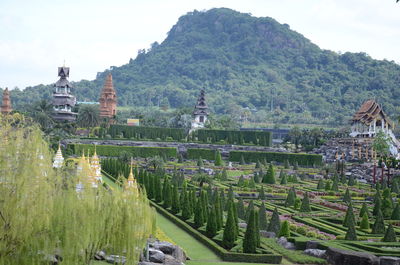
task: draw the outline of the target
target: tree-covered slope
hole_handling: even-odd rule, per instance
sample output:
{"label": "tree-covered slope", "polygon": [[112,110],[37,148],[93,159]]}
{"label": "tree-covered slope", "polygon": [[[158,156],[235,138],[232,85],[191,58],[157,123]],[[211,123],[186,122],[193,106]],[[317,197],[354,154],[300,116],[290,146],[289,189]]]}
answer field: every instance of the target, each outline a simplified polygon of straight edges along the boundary
{"label": "tree-covered slope", "polygon": [[[214,112],[240,114],[247,106],[250,110],[250,118],[258,120],[271,120],[282,123],[307,123],[344,124],[365,99],[376,98],[390,115],[397,115],[400,106],[397,99],[400,95],[400,66],[393,62],[376,60],[363,53],[350,53],[340,54],[321,49],[300,34],[291,30],[287,24],[281,24],[269,17],[259,18],[224,8],[218,8],[203,12],[195,11],[182,16],[169,32],[168,36],[161,44],[153,43],[150,49],[140,51],[135,60],[131,59],[128,64],[111,69],[120,104],[134,106],[149,106],[161,104],[169,104],[173,107],[193,106],[200,89],[206,88],[208,104]],[[83,81],[75,83],[78,100],[97,100],[107,72],[99,73],[95,81]],[[15,93],[17,104],[29,99],[33,99],[51,94],[47,86],[28,88],[23,94]]]}

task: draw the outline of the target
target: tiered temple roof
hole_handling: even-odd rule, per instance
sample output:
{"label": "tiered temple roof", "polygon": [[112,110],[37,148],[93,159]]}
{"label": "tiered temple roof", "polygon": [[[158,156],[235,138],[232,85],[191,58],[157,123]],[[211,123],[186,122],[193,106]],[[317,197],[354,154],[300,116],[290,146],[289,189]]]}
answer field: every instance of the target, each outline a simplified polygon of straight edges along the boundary
{"label": "tiered temple roof", "polygon": [[393,123],[386,114],[383,110],[381,106],[373,100],[367,100],[367,101],[363,103],[359,110],[355,113],[351,121],[353,123],[360,122],[367,125],[371,124],[375,119],[380,118],[380,117],[384,119],[387,124],[391,127],[393,127]]}
{"label": "tiered temple roof", "polygon": [[58,68],[58,76],[61,78],[54,84],[55,90],[53,93],[53,97],[52,104],[54,108],[54,112],[53,117],[55,120],[62,121],[75,121],[78,113],[71,112],[76,103],[76,99],[71,93],[71,89],[72,87],[67,78],[69,77],[69,67],[62,66]]}
{"label": "tiered temple roof", "polygon": [[116,114],[117,101],[116,92],[113,86],[112,75],[108,73],[99,101],[100,103],[100,117],[105,118],[113,118]]}
{"label": "tiered temple roof", "polygon": [[205,93],[204,89],[202,89],[198,98],[197,103],[193,112],[193,115],[208,115],[208,107],[205,100]]}
{"label": "tiered temple roof", "polygon": [[55,168],[61,168],[63,166],[64,160],[61,150],[60,144],[59,144],[57,152],[54,159],[53,166]]}
{"label": "tiered temple roof", "polygon": [[9,114],[12,110],[11,104],[10,93],[7,87],[4,91],[3,94],[1,109],[1,113],[4,114]]}
{"label": "tiered temple roof", "polygon": [[126,183],[124,189],[127,190],[133,190],[137,192],[138,190],[138,186],[136,181],[134,177],[133,170],[132,172],[133,164],[133,159],[131,158],[130,168],[130,172]]}

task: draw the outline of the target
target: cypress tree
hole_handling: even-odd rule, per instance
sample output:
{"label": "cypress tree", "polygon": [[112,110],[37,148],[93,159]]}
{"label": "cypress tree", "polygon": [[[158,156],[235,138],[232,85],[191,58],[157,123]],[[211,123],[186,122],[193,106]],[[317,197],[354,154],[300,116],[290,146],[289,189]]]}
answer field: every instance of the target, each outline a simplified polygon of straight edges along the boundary
{"label": "cypress tree", "polygon": [[171,208],[172,213],[176,214],[179,213],[180,209],[180,205],[178,188],[177,185],[174,185],[172,191],[172,210]]}
{"label": "cypress tree", "polygon": [[236,240],[239,234],[239,224],[237,210],[236,205],[233,201],[232,199],[229,204],[230,204],[233,210],[234,221],[235,225],[235,240]]}
{"label": "cypress tree", "polygon": [[260,230],[266,230],[268,226],[266,212],[266,210],[264,202],[262,202],[260,207],[259,210],[259,226]]}
{"label": "cypress tree", "polygon": [[255,166],[256,170],[257,169],[261,168],[260,162],[258,159]]}
{"label": "cypress tree", "polygon": [[288,180],[287,182],[287,176],[288,175],[284,174],[281,179],[280,184],[283,185],[287,184]]}
{"label": "cypress tree", "polygon": [[213,198],[213,191],[211,185],[208,185],[206,189],[207,199],[209,202],[212,202]]}
{"label": "cypress tree", "polygon": [[249,181],[248,183],[248,187],[252,189],[254,189],[256,186],[256,184],[253,176]]}
{"label": "cypress tree", "polygon": [[245,218],[245,212],[243,200],[240,196],[237,203],[237,213],[239,218],[244,220]]}
{"label": "cypress tree", "polygon": [[283,170],[284,169],[281,169],[279,174],[279,178],[282,179],[285,174]]}
{"label": "cypress tree", "polygon": [[259,194],[258,199],[263,200],[267,199],[266,198],[264,188],[264,186],[262,186],[259,192]]}
{"label": "cypress tree", "polygon": [[168,180],[167,179],[167,184],[165,190],[166,188],[164,195],[165,193],[164,202],[164,208],[168,208],[171,207],[172,202],[172,198],[171,183],[170,185]]}
{"label": "cypress tree", "polygon": [[368,208],[366,202],[363,202],[359,215],[361,218],[362,216],[363,218],[364,214],[368,214],[367,215],[368,218],[369,214]]}
{"label": "cypress tree", "polygon": [[266,167],[268,165],[266,159],[267,158],[263,158],[262,160],[262,164]]}
{"label": "cypress tree", "polygon": [[245,216],[245,220],[248,220],[249,218],[249,216],[252,210],[254,210],[254,205],[253,200],[250,200],[249,204],[246,210]]}
{"label": "cypress tree", "polygon": [[392,205],[392,201],[391,198],[387,198],[387,197],[383,199],[382,206],[382,213],[385,218],[390,218],[393,211]]}
{"label": "cypress tree", "polygon": [[374,204],[373,215],[376,216],[377,216],[378,212],[379,211],[383,210],[380,208],[382,208],[381,204],[382,204],[380,196],[379,196],[377,197],[376,198],[376,199],[374,203],[376,204]]}
{"label": "cypress tree", "polygon": [[223,224],[223,214],[222,209],[220,203],[220,199],[217,197],[214,203],[215,215],[216,219],[216,223],[217,231],[218,231],[222,228]]}
{"label": "cypress tree", "polygon": [[369,220],[368,217],[368,213],[367,215],[366,211],[362,217],[360,224],[360,229],[365,230],[369,230],[370,228]]}
{"label": "cypress tree", "polygon": [[350,175],[348,182],[348,186],[354,186],[355,184],[355,180],[353,175]]}
{"label": "cypress tree", "polygon": [[353,208],[351,203],[350,203],[347,209],[343,222],[343,226],[348,227],[350,226],[350,222],[351,223],[355,224],[356,222],[354,213]]}
{"label": "cypress tree", "polygon": [[342,184],[346,184],[347,178],[346,180],[346,176],[343,172],[341,175],[341,182]]}
{"label": "cypress tree", "polygon": [[396,193],[394,194],[399,194],[400,192],[400,190],[398,180],[394,180],[391,187],[391,192]]}
{"label": "cypress tree", "polygon": [[353,222],[349,222],[351,223],[349,224],[347,232],[345,236],[345,240],[357,240],[357,237],[355,229],[355,224]]}
{"label": "cypress tree", "polygon": [[181,194],[184,194],[183,200],[182,211],[182,219],[185,220],[190,219],[192,214],[190,207],[190,204],[189,193],[187,192]]}
{"label": "cypress tree", "polygon": [[191,188],[190,195],[190,202],[191,210],[191,214],[194,214],[196,209],[196,201],[197,203],[196,196],[196,190],[193,188]]}
{"label": "cypress tree", "polygon": [[183,163],[184,161],[183,156],[180,152],[178,158],[178,163]]}
{"label": "cypress tree", "polygon": [[379,209],[377,214],[376,217],[375,223],[373,224],[372,231],[373,234],[381,234],[385,233],[385,228],[383,215],[381,210]]}
{"label": "cypress tree", "polygon": [[246,163],[244,158],[243,155],[241,155],[240,160],[240,165],[245,165]]}
{"label": "cypress tree", "polygon": [[255,213],[255,231],[256,231],[255,235],[256,239],[256,243],[257,247],[260,247],[261,245],[260,233],[260,229],[259,216],[258,211],[254,211]]}
{"label": "cypress tree", "polygon": [[309,199],[308,192],[306,192],[303,198],[301,205],[300,212],[309,212],[311,211]]}
{"label": "cypress tree", "polygon": [[274,168],[272,164],[270,164],[266,174],[263,179],[263,183],[271,184],[275,184],[275,172]]}
{"label": "cypress tree", "polygon": [[179,199],[180,201],[181,208],[183,209],[184,201],[188,199],[188,197],[186,193],[187,193],[187,184],[185,180],[182,185],[182,188]]}
{"label": "cypress tree", "polygon": [[228,200],[232,200],[232,202],[234,198],[234,194],[232,186],[230,186],[228,192]]}
{"label": "cypress tree", "polygon": [[286,219],[282,224],[282,225],[279,232],[278,237],[282,237],[282,236],[287,238],[288,237],[290,236],[289,223]]}
{"label": "cypress tree", "polygon": [[149,177],[149,182],[147,192],[148,198],[150,199],[154,198],[154,177],[155,176],[151,175]]}
{"label": "cypress tree", "polygon": [[272,232],[273,232],[277,235],[280,230],[280,226],[281,226],[279,217],[278,208],[277,210],[276,206],[274,210],[268,226],[267,231]]}
{"label": "cypress tree", "polygon": [[225,202],[226,204],[225,199],[225,194],[223,189],[221,189],[220,194],[220,202],[221,210],[225,209]]}
{"label": "cypress tree", "polygon": [[394,208],[390,219],[393,220],[400,220],[400,203],[397,203],[395,208]]}
{"label": "cypress tree", "polygon": [[333,182],[331,190],[334,191],[339,191],[338,183],[338,179],[336,176]]}
{"label": "cypress tree", "polygon": [[167,191],[168,181],[169,183],[167,176],[165,175],[164,177],[162,189],[162,197],[164,201],[167,195],[167,193],[166,195]]}
{"label": "cypress tree", "polygon": [[240,187],[245,187],[244,179],[243,175],[241,175],[238,181],[237,186]]}
{"label": "cypress tree", "polygon": [[206,232],[207,236],[211,238],[215,236],[217,232],[217,225],[215,209],[212,207],[211,207],[209,212],[208,217],[206,228]]}
{"label": "cypress tree", "polygon": [[227,249],[231,249],[234,245],[235,239],[235,230],[236,230],[235,226],[236,226],[234,218],[233,208],[231,205],[228,209],[227,217],[224,230],[223,235],[222,245]]}
{"label": "cypress tree", "polygon": [[294,187],[293,187],[289,190],[285,203],[285,207],[295,206],[294,205],[296,199],[296,195]]}
{"label": "cypress tree", "polygon": [[222,166],[223,163],[222,160],[221,154],[219,150],[217,150],[215,154],[215,158],[214,165],[217,166]]}
{"label": "cypress tree", "polygon": [[298,170],[298,163],[299,162],[295,161],[293,167],[294,170]]}
{"label": "cypress tree", "polygon": [[254,172],[253,174],[254,176],[254,180],[256,183],[260,183],[260,180],[258,172]]}
{"label": "cypress tree", "polygon": [[284,167],[285,169],[289,169],[290,165],[289,166],[289,161],[286,159],[284,162]]}
{"label": "cypress tree", "polygon": [[396,235],[394,230],[392,224],[389,224],[389,225],[387,229],[383,239],[381,240],[384,242],[397,242]]}
{"label": "cypress tree", "polygon": [[332,181],[328,180],[325,185],[325,190],[327,191],[331,190],[331,182]]}
{"label": "cypress tree", "polygon": [[203,158],[202,160],[201,155],[198,159],[197,164],[198,167],[204,167]]}
{"label": "cypress tree", "polygon": [[204,219],[203,206],[201,198],[199,197],[197,200],[195,213],[194,218],[194,226],[197,228],[202,227],[204,223]]}
{"label": "cypress tree", "polygon": [[155,196],[156,202],[161,203],[162,201],[162,189],[161,180],[159,176],[156,176],[155,189]]}
{"label": "cypress tree", "polygon": [[225,181],[228,180],[227,170],[224,168],[221,175],[221,180]]}
{"label": "cypress tree", "polygon": [[200,198],[202,203],[203,215],[203,221],[206,222],[208,217],[208,197],[206,193],[201,189],[200,192]]}
{"label": "cypress tree", "polygon": [[351,196],[348,188],[347,188],[343,198],[343,201],[347,203],[348,205],[351,201]]}
{"label": "cypress tree", "polygon": [[317,189],[324,189],[324,183],[322,179],[321,178],[318,182],[317,187]]}
{"label": "cypress tree", "polygon": [[243,241],[243,252],[246,253],[256,253],[257,242],[256,235],[256,227],[255,212],[253,208],[249,214],[249,218],[247,222],[247,226]]}

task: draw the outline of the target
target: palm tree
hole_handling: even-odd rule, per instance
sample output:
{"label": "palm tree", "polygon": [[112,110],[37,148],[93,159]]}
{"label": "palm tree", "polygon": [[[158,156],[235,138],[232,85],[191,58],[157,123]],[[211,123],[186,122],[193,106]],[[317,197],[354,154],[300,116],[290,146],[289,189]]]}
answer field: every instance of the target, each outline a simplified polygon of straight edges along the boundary
{"label": "palm tree", "polygon": [[51,116],[53,111],[53,107],[51,103],[44,99],[42,99],[42,100],[35,103],[33,105],[30,109],[30,114],[32,118],[35,122],[39,123],[42,129],[45,130],[52,128],[54,124],[54,121]]}
{"label": "palm tree", "polygon": [[94,127],[98,125],[100,120],[99,113],[99,106],[97,105],[81,105],[79,109],[77,121],[78,125],[82,127]]}

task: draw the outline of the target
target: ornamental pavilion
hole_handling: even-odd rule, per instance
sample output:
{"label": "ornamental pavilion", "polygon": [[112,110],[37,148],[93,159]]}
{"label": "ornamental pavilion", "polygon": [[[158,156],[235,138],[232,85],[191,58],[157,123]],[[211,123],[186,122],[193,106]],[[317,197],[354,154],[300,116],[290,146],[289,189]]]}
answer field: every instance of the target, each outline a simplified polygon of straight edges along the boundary
{"label": "ornamental pavilion", "polygon": [[53,118],[58,121],[75,121],[78,113],[72,112],[72,110],[76,103],[76,98],[71,94],[71,90],[72,86],[68,80],[69,74],[69,67],[62,66],[64,67],[58,67],[58,76],[61,78],[54,84],[55,90],[53,93],[53,98],[52,102],[53,108]]}
{"label": "ornamental pavilion", "polygon": [[192,129],[203,128],[204,128],[206,122],[209,114],[208,111],[208,107],[205,100],[205,92],[203,88],[200,93],[200,95],[197,100],[197,104],[195,106],[193,113],[194,120],[192,122]]}

